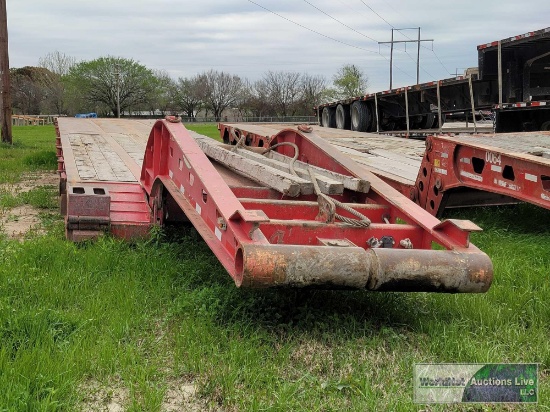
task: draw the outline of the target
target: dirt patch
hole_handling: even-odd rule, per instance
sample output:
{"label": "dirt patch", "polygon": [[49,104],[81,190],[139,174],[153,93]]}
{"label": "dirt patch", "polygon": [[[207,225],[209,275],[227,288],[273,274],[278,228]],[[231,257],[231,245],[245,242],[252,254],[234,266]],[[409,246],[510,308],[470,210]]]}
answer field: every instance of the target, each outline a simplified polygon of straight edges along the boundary
{"label": "dirt patch", "polygon": [[[122,412],[126,410],[131,402],[130,397],[130,392],[119,378],[106,385],[94,380],[88,382],[80,387],[81,393],[84,393],[84,397],[78,406],[78,410],[85,412]],[[174,412],[178,411],[201,412],[208,409],[207,404],[197,397],[195,385],[191,383],[172,380],[167,383],[167,387],[160,410],[162,412]]]}
{"label": "dirt patch", "polygon": [[41,172],[39,173],[28,173],[23,176],[21,181],[16,183],[8,183],[0,184],[0,191],[6,191],[14,195],[27,192],[37,187],[42,186],[59,186],[59,176],[57,172]]}
{"label": "dirt patch", "polygon": [[77,409],[86,412],[124,412],[129,398],[129,390],[121,386],[121,381],[115,380],[108,389],[98,381],[90,381],[81,386],[81,391],[85,393],[84,398]]}
{"label": "dirt patch", "polygon": [[168,383],[168,385],[161,408],[161,412],[170,412],[181,411],[198,412],[207,410],[207,406],[197,398],[195,385],[188,383],[184,383],[173,381]]}
{"label": "dirt patch", "polygon": [[[22,205],[12,208],[0,209],[0,231],[4,233],[11,239],[23,240],[28,232],[42,233],[40,214],[40,210],[29,205]],[[57,172],[43,172],[39,173],[32,173],[24,175],[22,181],[15,183],[0,184],[0,196],[2,192],[11,194],[13,196],[28,192],[33,189],[42,186],[57,186],[59,183],[59,177]]]}
{"label": "dirt patch", "polygon": [[11,239],[17,239],[22,240],[28,232],[34,231],[38,233],[42,233],[41,225],[41,221],[39,217],[39,210],[28,205],[22,205],[8,210],[3,213],[0,212],[0,229]]}

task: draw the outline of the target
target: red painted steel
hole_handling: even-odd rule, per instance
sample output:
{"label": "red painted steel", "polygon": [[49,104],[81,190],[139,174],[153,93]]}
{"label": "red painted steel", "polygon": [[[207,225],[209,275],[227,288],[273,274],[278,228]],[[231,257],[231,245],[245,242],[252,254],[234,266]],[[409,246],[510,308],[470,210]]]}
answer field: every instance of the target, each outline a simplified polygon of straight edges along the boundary
{"label": "red painted steel", "polygon": [[[411,184],[380,174],[376,175],[389,185],[421,206],[435,216],[441,216],[446,207],[449,207],[449,196],[458,190],[470,190],[481,191],[469,203],[465,200],[460,206],[474,206],[516,203],[521,200],[550,210],[550,147],[543,141],[550,142],[550,132],[522,132],[519,133],[477,135],[456,137],[445,135],[429,136],[426,140],[426,149],[415,183]],[[257,142],[263,139],[267,142],[276,142],[275,134],[271,136],[257,136],[247,130],[240,130],[241,134],[245,134],[250,142]],[[219,124],[221,136],[231,136],[231,124]],[[528,143],[529,138],[539,138],[541,147]],[[461,197],[474,196],[471,191],[455,195]],[[507,141],[510,135],[517,142],[515,146]],[[497,147],[504,142],[506,147]],[[237,143],[233,139],[230,144]],[[540,153],[535,152],[540,149]]]}
{"label": "red painted steel", "polygon": [[[230,185],[226,182],[228,171],[223,172],[206,157],[195,140],[181,124],[159,120],[154,126],[148,141],[140,180],[149,198],[149,205],[157,222],[161,224],[175,212],[175,204],[192,223],[238,286],[257,287],[292,286],[338,287],[377,290],[461,292],[484,292],[489,288],[492,278],[492,266],[488,257],[469,243],[469,232],[480,229],[470,222],[450,221],[443,223],[314,134],[304,134],[294,130],[283,130],[271,140],[276,143],[289,142],[297,145],[299,152],[298,160],[339,173],[370,181],[371,188],[368,193],[360,193],[346,189],[339,199],[369,218],[372,223],[366,228],[339,222],[326,223],[321,212],[316,213],[312,196],[300,196],[291,199],[280,194],[276,200],[271,189],[239,185],[237,178]],[[293,149],[282,145],[276,149],[281,155],[294,156]],[[448,250],[431,250],[435,242]]]}
{"label": "red painted steel", "polygon": [[56,143],[60,181],[59,187],[61,212],[65,219],[66,235],[68,239],[77,242],[95,238],[103,232],[109,231],[115,236],[128,240],[147,237],[151,226],[151,213],[143,190],[139,182],[79,181],[77,176],[68,176],[64,156],[60,129],[56,119],[55,126],[57,136]]}
{"label": "red painted steel", "polygon": [[524,137],[533,136],[550,141],[550,132],[533,132],[512,134],[517,140],[517,148],[504,149],[492,144],[492,140],[498,141],[504,135],[491,135],[459,139],[443,136],[432,136],[427,139],[427,149],[422,162],[414,192],[420,205],[435,214],[445,206],[445,195],[455,189],[465,187],[503,195],[550,209],[550,147],[545,153],[542,147],[538,155],[519,152]]}

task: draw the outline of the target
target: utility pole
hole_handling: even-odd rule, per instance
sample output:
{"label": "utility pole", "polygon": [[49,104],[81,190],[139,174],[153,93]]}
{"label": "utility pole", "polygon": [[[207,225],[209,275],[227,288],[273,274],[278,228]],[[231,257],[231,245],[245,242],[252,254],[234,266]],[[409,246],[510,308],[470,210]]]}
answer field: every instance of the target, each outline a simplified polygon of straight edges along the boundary
{"label": "utility pole", "polygon": [[419,68],[420,54],[421,36],[421,29],[422,28],[418,27],[418,31],[417,48],[417,84],[419,84]]}
{"label": "utility pole", "polygon": [[120,69],[120,64],[116,62],[116,72],[114,73],[116,77],[116,93],[117,113],[117,118],[120,118],[120,74],[121,76]]}
{"label": "utility pole", "polygon": [[1,98],[2,105],[1,122],[1,141],[12,144],[11,96],[10,91],[10,75],[9,64],[8,41],[7,19],[6,0],[0,0],[0,70],[2,82],[1,89],[2,89]]}
{"label": "utility pole", "polygon": [[391,91],[392,88],[393,72],[393,60],[394,40],[394,29],[392,28],[391,34],[391,38],[390,57],[390,83],[389,87]]}
{"label": "utility pole", "polygon": [[[419,66],[420,56],[420,48],[421,42],[433,42],[433,39],[421,39],[420,33],[421,29],[420,27],[416,28],[408,28],[398,29],[392,28],[392,34],[390,42],[378,42],[378,44],[390,44],[391,48],[390,61],[390,90],[392,87],[393,81],[392,77],[393,69],[392,71],[393,61],[393,52],[394,44],[399,43],[417,43],[417,84],[419,84],[419,72],[420,64]],[[394,40],[394,31],[414,30],[418,30],[418,40],[397,40],[399,41]]]}

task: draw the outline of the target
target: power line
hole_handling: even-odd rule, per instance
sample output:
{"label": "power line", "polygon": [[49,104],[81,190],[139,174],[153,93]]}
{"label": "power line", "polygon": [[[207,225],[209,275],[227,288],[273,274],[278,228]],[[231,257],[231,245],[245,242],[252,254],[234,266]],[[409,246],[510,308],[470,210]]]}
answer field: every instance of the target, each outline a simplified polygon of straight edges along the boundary
{"label": "power line", "polygon": [[309,31],[344,45],[370,53],[379,54],[379,52],[373,50],[369,50],[361,47],[352,45],[350,44],[334,38],[321,33],[302,25],[273,11],[251,0],[247,0],[251,3],[281,18]]}
{"label": "power line", "polygon": [[392,6],[388,1],[384,1],[385,4],[390,7],[393,11],[402,16],[404,15],[401,13]]}
{"label": "power line", "polygon": [[344,23],[332,16],[306,0],[302,0],[320,12],[324,14],[335,21],[353,31],[356,33],[360,34],[360,35],[369,39],[375,42],[379,42],[378,41],[358,31]]}
{"label": "power line", "polygon": [[[294,21],[261,5],[251,0],[247,0],[251,3],[279,17],[300,27],[314,33],[344,45],[357,49],[371,53],[377,54],[383,58],[387,61],[390,60],[379,52],[355,46],[337,39],[333,38],[322,33],[316,31]],[[409,74],[396,65],[394,63],[394,67],[399,71],[414,80],[414,77]],[[372,11],[378,15],[374,10]],[[380,17],[385,21],[380,15]]]}
{"label": "power line", "polygon": [[452,74],[443,63],[439,57],[437,55],[433,49],[431,51],[442,66],[447,72],[449,75],[453,75]]}
{"label": "power line", "polygon": [[[376,15],[393,29],[395,29],[395,27],[385,19],[363,0],[359,0]],[[435,56],[444,69],[450,74],[452,74],[445,66],[441,60],[437,55],[433,49],[433,42],[432,44],[432,49],[430,49],[426,47],[421,45],[420,47],[422,47],[432,51],[432,52]],[[407,38],[407,39],[412,40],[409,36],[404,33],[400,33]],[[428,73],[427,72],[422,66],[420,66],[424,72]]]}
{"label": "power line", "polygon": [[417,43],[417,57],[416,64],[417,68],[416,73],[417,71],[416,81],[418,85],[420,81],[420,76],[419,72],[420,68],[420,46],[421,42],[429,41],[433,42],[433,39],[421,39],[420,33],[421,29],[422,28],[418,27],[418,40],[394,40],[394,33],[395,31],[399,32],[403,30],[408,30],[406,29],[401,29],[391,28],[391,41],[387,42],[379,42],[379,44],[391,44],[390,65],[390,89],[392,88],[392,84],[393,78],[392,74],[393,72],[393,56],[394,44],[399,43]]}
{"label": "power line", "polygon": [[[398,66],[394,64],[393,63],[393,67],[394,67],[402,73],[414,80],[414,77],[408,73],[406,72]],[[381,54],[380,54],[386,61],[390,61],[389,59]]]}
{"label": "power line", "polygon": [[366,1],[361,0],[362,3],[367,7],[375,14],[392,28],[394,28],[394,26],[385,19],[379,14],[370,6],[366,3],[364,2]]}
{"label": "power line", "polygon": [[338,0],[339,2],[347,7],[356,14],[361,14],[366,17],[369,18],[371,17],[370,14],[369,14],[362,10],[358,10],[354,8],[347,3],[342,0]]}
{"label": "power line", "polygon": [[[421,64],[420,66],[421,70],[425,72],[431,79],[434,79],[437,78],[425,70],[423,66]],[[406,55],[414,62],[416,63],[416,62],[412,56],[406,51],[405,50]]]}

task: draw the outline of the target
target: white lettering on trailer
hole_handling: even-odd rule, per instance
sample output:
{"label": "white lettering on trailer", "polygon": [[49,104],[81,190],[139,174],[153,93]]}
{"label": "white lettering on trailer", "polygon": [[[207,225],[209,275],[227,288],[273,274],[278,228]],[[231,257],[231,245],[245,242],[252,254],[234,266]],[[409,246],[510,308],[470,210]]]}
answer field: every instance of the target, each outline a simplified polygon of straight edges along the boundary
{"label": "white lettering on trailer", "polygon": [[183,185],[180,185],[180,191],[183,195],[185,193],[185,189]]}
{"label": "white lettering on trailer", "polygon": [[215,236],[219,239],[217,240],[221,241],[222,235],[222,233],[218,227],[216,227],[215,230]]}
{"label": "white lettering on trailer", "polygon": [[470,164],[471,162],[470,158],[462,158],[461,157],[460,162],[467,164]]}
{"label": "white lettering on trailer", "polygon": [[501,165],[501,154],[492,152],[486,152],[486,160],[488,163]]}
{"label": "white lettering on trailer", "polygon": [[198,213],[201,214],[202,210],[200,205],[197,203],[195,208]]}
{"label": "white lettering on trailer", "polygon": [[538,182],[538,179],[536,175],[528,174],[530,173],[525,173],[525,179],[527,180],[535,183]]}
{"label": "white lettering on trailer", "polygon": [[494,184],[495,184],[501,187],[515,191],[520,191],[521,189],[520,187],[515,184],[511,184],[505,181],[498,179],[494,179]]}
{"label": "white lettering on trailer", "polygon": [[547,195],[543,193],[541,193],[541,197],[543,200],[550,201],[550,196]]}
{"label": "white lettering on trailer", "polygon": [[170,169],[169,171],[169,175],[170,179],[172,179],[174,174],[173,173]]}
{"label": "white lettering on trailer", "polygon": [[483,177],[479,175],[472,174],[472,173],[461,170],[460,173],[460,175],[476,181],[483,182]]}
{"label": "white lettering on trailer", "polygon": [[498,173],[502,172],[502,167],[500,166],[495,165],[491,165],[491,170],[495,172],[500,172]]}
{"label": "white lettering on trailer", "polygon": [[434,171],[437,173],[443,174],[444,175],[448,175],[447,170],[439,168],[434,168]]}
{"label": "white lettering on trailer", "polygon": [[449,157],[448,153],[444,152],[442,153],[441,154],[441,158],[447,158]]}
{"label": "white lettering on trailer", "polygon": [[193,186],[194,182],[194,176],[195,175],[191,174],[189,176],[189,181],[191,186]]}

